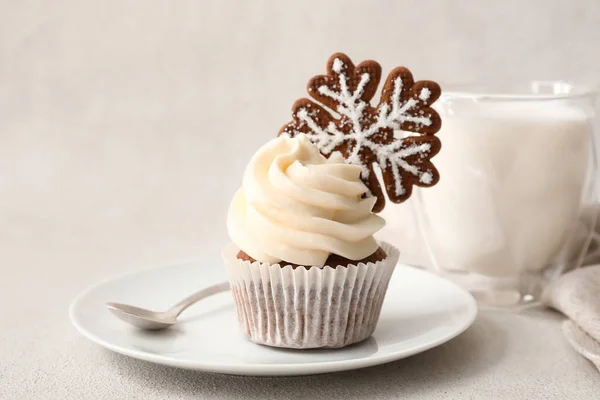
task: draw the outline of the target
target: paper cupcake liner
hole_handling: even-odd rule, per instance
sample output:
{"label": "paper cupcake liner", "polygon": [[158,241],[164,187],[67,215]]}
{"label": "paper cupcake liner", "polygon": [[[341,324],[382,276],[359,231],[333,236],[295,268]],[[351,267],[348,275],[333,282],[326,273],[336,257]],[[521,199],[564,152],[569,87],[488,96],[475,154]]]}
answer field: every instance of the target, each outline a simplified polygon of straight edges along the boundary
{"label": "paper cupcake liner", "polygon": [[380,243],[387,255],[386,259],[375,263],[364,263],[334,268],[329,267],[293,268],[289,266],[282,268],[277,264],[244,261],[236,258],[239,248],[232,244],[223,250],[223,257],[226,264],[239,322],[242,331],[255,343],[278,347],[297,348],[341,347],[367,339],[375,329],[389,282],[399,256],[398,250],[387,243]]}

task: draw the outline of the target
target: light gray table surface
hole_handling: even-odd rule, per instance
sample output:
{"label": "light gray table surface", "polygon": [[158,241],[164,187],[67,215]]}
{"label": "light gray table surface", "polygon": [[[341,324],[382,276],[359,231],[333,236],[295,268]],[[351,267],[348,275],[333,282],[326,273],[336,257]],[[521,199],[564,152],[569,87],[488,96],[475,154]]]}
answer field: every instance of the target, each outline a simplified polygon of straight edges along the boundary
{"label": "light gray table surface", "polygon": [[331,399],[367,398],[448,399],[592,399],[600,397],[600,374],[589,362],[574,352],[563,337],[560,328],[561,316],[550,311],[531,311],[520,314],[501,312],[481,312],[472,327],[454,340],[419,355],[384,365],[360,370],[317,376],[278,378],[239,377],[180,370],[131,359],[108,351],[80,336],[69,323],[67,312],[69,303],[78,292],[97,281],[125,271],[143,269],[146,265],[173,260],[170,254],[197,250],[197,244],[183,240],[153,240],[149,233],[124,231],[109,238],[90,240],[89,232],[79,237],[53,238],[39,226],[38,235],[12,239],[2,236],[2,263],[5,274],[0,283],[0,303],[3,307],[0,335],[0,399],[194,399],[198,398]]}

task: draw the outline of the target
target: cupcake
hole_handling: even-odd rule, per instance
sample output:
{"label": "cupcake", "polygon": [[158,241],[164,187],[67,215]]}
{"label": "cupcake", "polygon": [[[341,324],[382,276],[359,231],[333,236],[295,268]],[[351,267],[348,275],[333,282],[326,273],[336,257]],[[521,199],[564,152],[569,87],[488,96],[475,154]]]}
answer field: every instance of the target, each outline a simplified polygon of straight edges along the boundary
{"label": "cupcake", "polygon": [[[373,236],[386,222],[377,214],[385,205],[384,188],[391,202],[400,203],[410,197],[413,186],[432,187],[440,177],[430,160],[440,150],[440,142],[434,135],[440,127],[439,115],[429,106],[440,96],[439,85],[429,81],[414,82],[409,71],[402,67],[394,69],[388,76],[377,108],[369,105],[379,83],[382,68],[374,61],[365,61],[357,66],[343,53],[335,53],[327,63],[328,74],[314,77],[308,84],[308,92],[315,101],[300,98],[292,107],[293,120],[282,128],[279,136],[262,146],[252,158],[244,173],[242,188],[237,191],[229,208],[227,226],[232,243],[223,250],[223,258],[226,265],[241,330],[253,342],[269,346],[304,349],[325,347],[339,348],[368,339],[375,330],[389,282],[397,262],[400,251],[386,243],[378,243]],[[380,168],[383,185],[373,169]]]}
{"label": "cupcake", "polygon": [[388,284],[398,258],[398,250],[385,243],[379,244],[372,236],[386,224],[382,218],[370,212],[377,198],[362,196],[369,191],[360,178],[361,166],[347,164],[340,153],[334,153],[328,158],[321,155],[319,149],[302,134],[294,138],[282,136],[269,142],[257,151],[245,171],[242,188],[236,193],[230,207],[227,226],[232,242],[224,253],[240,326],[251,341],[271,346],[297,348],[342,347],[368,338],[374,332]]}

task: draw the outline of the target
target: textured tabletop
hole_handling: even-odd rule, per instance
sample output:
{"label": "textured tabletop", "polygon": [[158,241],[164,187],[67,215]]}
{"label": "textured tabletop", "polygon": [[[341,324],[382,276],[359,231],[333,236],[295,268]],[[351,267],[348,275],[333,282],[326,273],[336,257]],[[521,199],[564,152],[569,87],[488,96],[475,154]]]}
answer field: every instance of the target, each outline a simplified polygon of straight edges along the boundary
{"label": "textured tabletop", "polygon": [[562,336],[560,329],[561,316],[549,311],[534,311],[522,314],[499,312],[482,312],[472,327],[452,341],[419,355],[385,365],[360,370],[317,376],[283,378],[261,378],[239,377],[180,370],[131,359],[105,350],[79,335],[68,321],[67,310],[70,301],[83,288],[103,278],[149,263],[167,261],[172,253],[195,250],[194,244],[150,238],[145,232],[116,234],[101,241],[96,235],[93,246],[88,237],[53,238],[39,228],[35,237],[3,239],[3,265],[11,264],[10,274],[0,282],[0,303],[4,305],[2,328],[0,332],[0,399],[162,399],[232,398],[299,399],[400,398],[413,399],[465,398],[486,399],[591,399],[600,397],[600,375],[590,363],[572,350]]}
{"label": "textured tabletop", "polygon": [[142,235],[135,241],[155,250],[144,252],[123,237],[85,248],[79,239],[30,251],[16,241],[10,243],[13,255],[7,260],[14,268],[10,278],[2,281],[0,302],[5,305],[3,328],[0,335],[0,399],[156,399],[239,398],[290,399],[313,398],[344,399],[354,398],[409,399],[467,398],[482,399],[592,399],[600,396],[600,377],[593,366],[569,347],[560,332],[560,316],[551,312],[530,312],[519,315],[501,312],[482,312],[472,327],[457,338],[439,347],[413,357],[373,368],[318,376],[283,378],[261,378],[239,377],[180,370],[131,359],[108,351],[81,337],[69,323],[67,316],[68,303],[80,289],[106,276],[113,275],[134,264],[165,258],[170,246],[152,242]]}
{"label": "textured tabletop", "polygon": [[360,2],[314,0],[299,2],[225,0],[217,2],[189,1],[60,0],[0,2],[0,305],[0,400],[264,398],[499,399],[600,399],[600,375],[591,364],[571,350],[560,331],[561,316],[548,311],[533,311],[522,314],[482,312],[468,331],[444,345],[413,357],[373,368],[320,376],[288,378],[250,378],[198,373],[158,366],[113,354],[81,337],[68,322],[68,304],[85,287],[122,272],[214,255],[226,241],[225,211],[251,154],[289,120],[291,103],[305,94],[306,79],[323,71],[325,59],[334,51],[344,51],[356,60],[375,58],[388,71],[399,63],[411,67],[417,79],[462,82],[502,77],[559,78],[599,82],[600,3],[596,0],[508,0],[500,2],[467,1],[460,7],[445,0]]}

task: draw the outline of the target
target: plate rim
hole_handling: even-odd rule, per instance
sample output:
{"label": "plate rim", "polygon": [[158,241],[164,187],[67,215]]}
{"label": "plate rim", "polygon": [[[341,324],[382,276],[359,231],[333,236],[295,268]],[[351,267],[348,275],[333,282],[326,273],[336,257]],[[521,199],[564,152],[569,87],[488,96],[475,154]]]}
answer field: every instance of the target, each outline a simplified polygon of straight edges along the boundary
{"label": "plate rim", "polygon": [[251,363],[244,364],[234,363],[206,363],[201,360],[188,360],[174,359],[166,355],[154,354],[113,344],[103,339],[83,326],[76,315],[78,305],[85,297],[99,288],[111,282],[168,268],[203,264],[202,259],[177,263],[165,264],[145,269],[127,272],[103,279],[81,291],[71,302],[69,306],[69,320],[80,334],[94,343],[119,354],[141,360],[162,365],[190,370],[236,375],[255,376],[293,376],[329,373],[370,367],[387,363],[409,357],[436,347],[453,339],[468,329],[474,322],[478,314],[478,309],[476,301],[468,291],[451,281],[422,268],[417,267],[402,263],[397,263],[396,268],[406,268],[413,269],[449,284],[466,297],[468,318],[460,328],[450,333],[416,345],[409,350],[399,350],[365,358],[328,361],[313,363],[289,363],[272,365]]}

